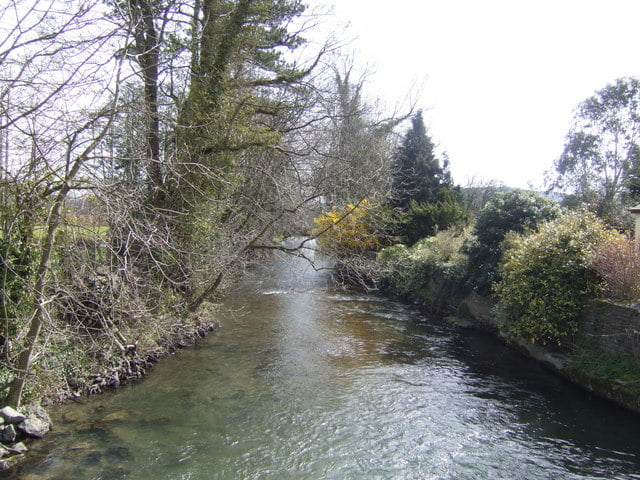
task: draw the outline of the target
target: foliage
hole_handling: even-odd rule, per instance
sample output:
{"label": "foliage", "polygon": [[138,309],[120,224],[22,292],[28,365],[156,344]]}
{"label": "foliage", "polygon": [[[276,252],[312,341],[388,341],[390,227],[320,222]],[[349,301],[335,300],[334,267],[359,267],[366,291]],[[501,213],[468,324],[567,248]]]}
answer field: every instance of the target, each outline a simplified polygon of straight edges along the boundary
{"label": "foliage", "polygon": [[459,286],[463,278],[466,257],[461,251],[461,247],[468,232],[460,227],[453,227],[447,230],[440,231],[436,235],[422,239],[411,247],[399,244],[383,249],[378,255],[376,267],[380,274],[383,286],[398,295],[413,298],[433,299],[434,295],[430,282],[434,278],[438,278]]}
{"label": "foliage", "polygon": [[501,245],[508,232],[524,233],[525,231],[534,230],[540,222],[557,217],[560,210],[556,202],[545,198],[535,192],[520,190],[515,190],[495,194],[478,215],[473,231],[474,239],[466,244],[464,248],[469,257],[468,268],[468,281],[470,286],[480,293],[486,294],[490,292],[492,283],[500,279],[498,267],[502,254],[502,249]]}
{"label": "foliage", "polygon": [[294,63],[286,61],[285,51],[295,51],[303,42],[299,34],[287,28],[291,21],[304,11],[305,6],[296,0],[268,0],[259,2],[240,0],[223,6],[216,2],[203,2],[201,14],[206,20],[201,27],[200,38],[191,40],[198,43],[199,54],[192,59],[193,70],[188,94],[180,109],[176,132],[181,162],[172,173],[173,181],[165,184],[168,190],[162,201],[175,208],[188,210],[211,196],[218,196],[236,182],[234,167],[241,157],[240,152],[256,147],[273,147],[281,140],[281,132],[269,121],[285,115],[293,108],[288,103],[293,92],[307,73]]}
{"label": "foliage", "polygon": [[423,238],[435,235],[438,231],[447,229],[455,225],[468,223],[468,215],[464,209],[456,199],[452,190],[442,188],[437,194],[435,200],[431,203],[419,203],[414,200],[410,200],[408,211],[400,215],[400,234],[406,237],[407,244],[413,244],[417,241]]}
{"label": "foliage", "polygon": [[567,193],[571,202],[592,209],[608,223],[619,226],[624,225],[626,212],[622,206],[637,202],[640,189],[640,80],[635,78],[621,78],[603,88],[580,104],[574,119],[574,125],[568,134],[563,153],[555,163],[556,177],[552,184],[553,189]]}
{"label": "foliage", "polygon": [[505,313],[510,331],[520,337],[529,339],[534,342],[562,344],[570,336],[576,332],[577,320],[586,300],[601,293],[601,278],[591,267],[597,245],[612,237],[613,233],[605,229],[605,225],[590,212],[570,212],[556,219],[541,224],[538,231],[527,235],[511,234],[507,240],[507,247],[501,267],[502,278],[495,287],[499,300],[499,307]]}
{"label": "foliage", "polygon": [[2,222],[0,232],[0,316],[2,329],[0,333],[0,350],[6,341],[10,341],[16,333],[22,316],[26,314],[31,307],[32,289],[38,261],[37,237],[40,233],[37,229],[38,216],[41,212],[42,206],[37,195],[32,195],[36,187],[32,182],[13,182],[5,181],[0,184],[0,193],[2,200],[0,207],[0,221]]}
{"label": "foliage", "polygon": [[635,300],[640,299],[640,252],[634,239],[620,235],[615,235],[597,247],[593,263],[593,267],[602,277],[604,281],[605,292],[613,298],[621,300]]}
{"label": "foliage", "polygon": [[322,249],[333,254],[338,258],[361,253],[378,250],[381,245],[380,240],[375,236],[370,223],[372,208],[366,199],[356,205],[350,204],[343,208],[334,207],[331,211],[324,213],[313,220],[315,225],[310,234],[318,237],[318,242]]}
{"label": "foliage", "polygon": [[0,318],[2,318],[2,330],[0,334],[4,339],[16,333],[17,324],[16,322],[21,313],[25,308],[29,308],[29,293],[36,267],[37,257],[37,250],[33,244],[33,225],[26,221],[20,221],[1,236],[0,241],[0,275],[2,279],[2,295],[0,295]]}
{"label": "foliage", "polygon": [[394,189],[394,198],[392,202],[395,207],[405,211],[409,208],[411,200],[421,204],[437,201],[438,192],[443,188],[451,188],[452,182],[446,161],[441,165],[435,153],[435,146],[431,138],[427,135],[422,113],[418,111],[412,119],[412,126],[406,133],[394,157],[393,185]]}
{"label": "foliage", "polygon": [[640,394],[640,364],[637,359],[629,358],[624,358],[608,353],[600,353],[598,354],[582,354],[574,358],[573,365],[578,371],[590,377],[598,378],[608,382],[615,381],[624,382],[628,388],[632,389],[635,393]]}
{"label": "foliage", "polygon": [[[1,245],[3,284],[2,379],[12,380],[7,402],[19,405],[23,391],[32,391],[32,380],[42,380],[45,371],[60,372],[55,353],[59,345],[80,363],[82,350],[99,364],[105,358],[121,357],[145,335],[154,346],[189,312],[195,312],[225,281],[258,257],[254,252],[282,248],[270,240],[283,232],[300,233],[316,213],[318,197],[355,205],[353,217],[338,219],[326,215],[326,248],[336,245],[349,260],[355,248],[371,262],[371,250],[386,245],[378,217],[388,218],[358,199],[386,199],[390,185],[390,141],[400,118],[385,118],[363,98],[361,82],[352,83],[348,75],[335,79],[322,57],[335,46],[310,44],[301,53],[302,35],[313,23],[314,14],[302,16],[305,6],[298,0],[177,2],[148,0],[95,2],[69,0],[62,9],[52,9],[45,0],[34,0],[33,6],[17,17],[11,8],[0,9],[3,68],[8,79],[0,88],[2,106],[0,179],[16,186],[25,186],[24,198],[11,202],[2,195]],[[87,226],[81,218],[90,214],[100,221]],[[97,210],[80,208],[90,198]],[[343,231],[346,235],[335,242],[331,236]]]}

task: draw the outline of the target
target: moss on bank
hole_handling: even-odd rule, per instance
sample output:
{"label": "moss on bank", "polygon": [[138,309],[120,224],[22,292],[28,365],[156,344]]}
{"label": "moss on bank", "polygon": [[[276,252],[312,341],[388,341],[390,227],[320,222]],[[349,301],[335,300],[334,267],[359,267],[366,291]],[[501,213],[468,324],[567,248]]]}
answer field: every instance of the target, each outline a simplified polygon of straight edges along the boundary
{"label": "moss on bank", "polygon": [[[23,404],[51,404],[86,395],[95,394],[110,388],[117,388],[123,384],[141,377],[160,359],[181,348],[195,344],[218,326],[215,320],[215,306],[206,303],[195,314],[180,316],[167,314],[130,320],[130,324],[111,329],[76,329],[71,336],[70,331],[57,331],[50,335],[48,341],[43,343],[32,365],[33,374],[29,378],[23,397]],[[11,372],[0,367],[0,379],[4,378],[5,389],[11,376]]]}
{"label": "moss on bank", "polygon": [[616,385],[627,391],[631,395],[635,395],[640,401],[640,363],[633,359],[620,357],[620,356],[604,352],[592,353],[584,352],[572,357],[572,366],[579,375],[584,378],[588,378],[600,382],[604,382]]}

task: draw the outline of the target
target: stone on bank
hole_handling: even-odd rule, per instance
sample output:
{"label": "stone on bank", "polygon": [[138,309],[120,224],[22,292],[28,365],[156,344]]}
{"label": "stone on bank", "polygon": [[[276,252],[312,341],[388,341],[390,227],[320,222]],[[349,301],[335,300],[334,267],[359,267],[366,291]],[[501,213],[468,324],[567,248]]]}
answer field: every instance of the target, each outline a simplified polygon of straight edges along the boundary
{"label": "stone on bank", "polygon": [[52,423],[47,413],[42,407],[33,405],[19,411],[9,406],[0,409],[0,471],[10,468],[22,458],[27,449],[23,441],[29,438],[41,438],[51,429]]}

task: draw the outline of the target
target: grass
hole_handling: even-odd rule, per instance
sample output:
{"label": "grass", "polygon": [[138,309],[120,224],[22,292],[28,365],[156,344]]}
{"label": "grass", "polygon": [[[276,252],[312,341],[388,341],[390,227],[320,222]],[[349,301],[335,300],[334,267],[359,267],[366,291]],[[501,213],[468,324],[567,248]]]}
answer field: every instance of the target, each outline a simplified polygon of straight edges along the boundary
{"label": "grass", "polygon": [[589,354],[581,354],[574,358],[573,365],[580,372],[588,376],[603,380],[609,382],[616,381],[620,382],[635,392],[640,393],[640,364],[636,359],[620,357],[609,353]]}

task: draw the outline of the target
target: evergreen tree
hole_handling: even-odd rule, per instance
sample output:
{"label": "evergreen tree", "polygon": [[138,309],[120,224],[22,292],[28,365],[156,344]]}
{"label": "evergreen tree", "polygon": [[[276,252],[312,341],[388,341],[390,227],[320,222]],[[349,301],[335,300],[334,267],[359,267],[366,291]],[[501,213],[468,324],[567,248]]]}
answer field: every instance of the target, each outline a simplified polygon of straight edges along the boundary
{"label": "evergreen tree", "polygon": [[394,196],[393,205],[398,208],[407,211],[411,200],[420,203],[430,203],[436,200],[438,192],[443,188],[449,189],[452,183],[446,160],[442,167],[434,151],[434,143],[427,134],[423,118],[422,111],[418,111],[412,119],[412,125],[405,135],[395,155],[395,166],[393,176]]}

